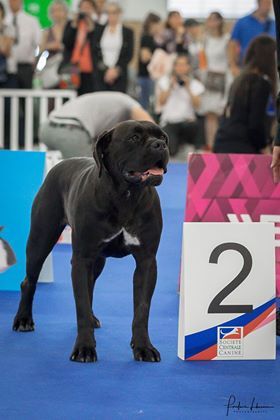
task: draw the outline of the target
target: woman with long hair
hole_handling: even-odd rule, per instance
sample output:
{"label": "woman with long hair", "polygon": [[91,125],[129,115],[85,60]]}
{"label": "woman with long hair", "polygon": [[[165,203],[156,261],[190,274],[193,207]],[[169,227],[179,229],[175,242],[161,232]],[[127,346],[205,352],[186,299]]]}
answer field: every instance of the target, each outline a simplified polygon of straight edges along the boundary
{"label": "woman with long hair", "polygon": [[49,7],[49,16],[52,22],[51,26],[43,32],[42,42],[40,48],[41,51],[48,50],[50,55],[48,57],[55,55],[63,50],[63,44],[62,40],[64,31],[68,16],[68,7],[67,3],[63,0],[54,0]]}
{"label": "woman with long hair", "polygon": [[188,53],[188,39],[186,29],[184,26],[183,16],[179,12],[174,10],[169,12],[167,18],[166,24],[166,28],[164,34],[164,42],[165,48],[168,53]]}
{"label": "woman with long hair", "polygon": [[231,88],[227,106],[216,136],[214,148],[214,153],[261,153],[266,148],[268,135],[266,122],[267,108],[271,97],[275,98],[276,72],[276,43],[274,39],[267,35],[262,35],[255,38],[248,48],[244,63],[244,68],[241,74],[234,82]]}
{"label": "woman with long hair", "polygon": [[204,49],[206,60],[206,67],[202,81],[204,81],[206,90],[202,99],[202,103],[201,112],[205,117],[206,138],[208,149],[212,150],[216,132],[218,127],[218,118],[222,115],[226,102],[226,94],[225,96],[226,87],[228,64],[227,51],[230,34],[225,32],[223,16],[218,12],[211,12],[206,21],[206,30],[204,42]]}
{"label": "woman with long hair", "polygon": [[138,84],[140,88],[140,92],[139,99],[140,104],[147,110],[149,106],[149,101],[153,91],[154,84],[151,78],[147,67],[149,64],[155,49],[161,45],[157,41],[161,33],[162,29],[162,23],[161,18],[157,15],[153,13],[149,13],[144,21],[142,33],[140,43],[140,47],[138,67]]}

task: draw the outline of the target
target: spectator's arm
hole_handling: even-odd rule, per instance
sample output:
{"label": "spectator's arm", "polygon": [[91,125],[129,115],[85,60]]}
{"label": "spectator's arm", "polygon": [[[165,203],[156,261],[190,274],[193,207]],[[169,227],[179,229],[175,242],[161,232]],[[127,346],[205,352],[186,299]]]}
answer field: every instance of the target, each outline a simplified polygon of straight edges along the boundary
{"label": "spectator's arm", "polygon": [[6,36],[0,36],[0,53],[7,57],[10,55],[11,50],[14,40],[13,38]]}
{"label": "spectator's arm", "polygon": [[151,60],[153,52],[151,49],[149,42],[149,37],[145,35],[144,34],[141,38],[140,49],[139,58],[140,56],[140,62],[145,63],[145,64],[149,62]]}
{"label": "spectator's arm", "polygon": [[146,47],[142,47],[140,50],[140,60],[141,62],[146,64],[147,63],[151,60],[152,56],[152,51],[148,48]]}
{"label": "spectator's arm", "polygon": [[191,98],[192,104],[195,110],[198,110],[201,104],[201,96],[199,95],[194,95],[189,91]]}
{"label": "spectator's arm", "polygon": [[205,90],[204,86],[199,82],[196,81],[195,88],[193,87],[189,77],[186,77],[185,80],[185,87],[189,94],[192,102],[192,106],[196,112],[199,108],[201,104],[201,96],[202,94]]}
{"label": "spectator's arm", "polygon": [[229,65],[231,72],[235,77],[239,75],[240,71],[240,68],[238,64],[239,52],[239,43],[235,40],[231,39],[229,42],[228,47],[228,57]]}
{"label": "spectator's arm", "polygon": [[40,52],[42,52],[47,49],[47,42],[48,34],[48,30],[44,30],[46,31],[43,31],[40,47]]}
{"label": "spectator's arm", "polygon": [[34,20],[33,38],[32,42],[33,42],[34,49],[40,46],[42,41],[42,31],[37,20],[35,18]]}
{"label": "spectator's arm", "polygon": [[241,21],[237,21],[234,26],[229,43],[228,50],[228,55],[230,68],[233,75],[236,76],[240,73],[239,64],[239,58],[241,39],[242,28],[242,24]]}
{"label": "spectator's arm", "polygon": [[168,90],[161,90],[159,91],[158,102],[160,106],[164,106],[168,99],[170,95],[172,88],[171,90],[171,86]]}
{"label": "spectator's arm", "polygon": [[48,34],[49,34],[48,30],[45,30],[42,35],[41,43],[40,48],[40,52],[42,52],[45,50],[52,51],[63,50],[63,43],[56,40],[48,42]]}
{"label": "spectator's arm", "polygon": [[131,118],[135,120],[142,121],[146,121],[155,122],[153,118],[149,115],[149,113],[139,106],[134,106],[131,111]]}

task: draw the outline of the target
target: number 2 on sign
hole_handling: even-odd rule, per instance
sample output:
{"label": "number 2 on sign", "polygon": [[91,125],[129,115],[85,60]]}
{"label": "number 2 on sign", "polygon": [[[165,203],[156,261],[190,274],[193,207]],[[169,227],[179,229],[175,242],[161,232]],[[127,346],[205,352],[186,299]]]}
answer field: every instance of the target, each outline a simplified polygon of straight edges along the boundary
{"label": "number 2 on sign", "polygon": [[216,264],[218,263],[219,256],[226,251],[233,250],[239,252],[243,258],[244,262],[243,266],[239,274],[223,289],[217,294],[210,304],[208,309],[208,313],[248,313],[253,311],[253,305],[221,305],[221,302],[231,293],[244,281],[245,281],[251,271],[252,267],[252,256],[248,249],[244,246],[238,243],[229,242],[218,245],[212,252],[210,256],[209,263]]}

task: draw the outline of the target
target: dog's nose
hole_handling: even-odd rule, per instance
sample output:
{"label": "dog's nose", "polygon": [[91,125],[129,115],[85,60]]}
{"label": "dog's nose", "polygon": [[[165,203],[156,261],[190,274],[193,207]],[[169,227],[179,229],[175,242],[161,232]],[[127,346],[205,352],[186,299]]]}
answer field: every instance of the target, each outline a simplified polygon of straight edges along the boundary
{"label": "dog's nose", "polygon": [[165,142],[161,140],[156,140],[151,144],[151,148],[155,150],[159,150],[157,151],[163,150],[167,148],[167,146]]}

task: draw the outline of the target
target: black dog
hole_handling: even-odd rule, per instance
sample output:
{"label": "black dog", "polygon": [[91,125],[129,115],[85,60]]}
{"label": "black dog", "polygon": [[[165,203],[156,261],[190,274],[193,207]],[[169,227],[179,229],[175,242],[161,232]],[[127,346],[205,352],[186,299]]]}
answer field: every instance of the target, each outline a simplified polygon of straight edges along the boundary
{"label": "black dog", "polygon": [[33,331],[32,304],[37,282],[43,263],[57,241],[66,224],[72,226],[72,281],[76,306],[78,334],[70,360],[81,362],[93,362],[97,360],[94,332],[100,325],[92,310],[93,290],[96,279],[101,274],[107,257],[121,257],[132,254],[136,262],[136,268],[134,274],[134,314],[131,345],[135,360],[144,361],[160,361],[160,354],[151,343],[148,332],[148,321],[150,305],[157,278],[156,256],[162,229],[162,219],[159,198],[154,186],[161,184],[169,158],[167,135],[156,125],[149,122],[128,121],[118,124],[115,128],[99,137],[95,146],[94,155],[95,161],[91,158],[75,158],[66,160],[54,167],[47,176],[33,203],[30,234],[27,245],[27,266],[26,277],[21,286],[22,293],[19,308],[12,328],[17,331]]}

